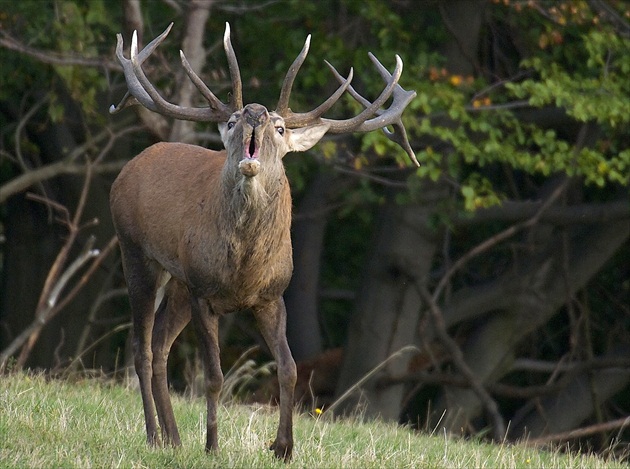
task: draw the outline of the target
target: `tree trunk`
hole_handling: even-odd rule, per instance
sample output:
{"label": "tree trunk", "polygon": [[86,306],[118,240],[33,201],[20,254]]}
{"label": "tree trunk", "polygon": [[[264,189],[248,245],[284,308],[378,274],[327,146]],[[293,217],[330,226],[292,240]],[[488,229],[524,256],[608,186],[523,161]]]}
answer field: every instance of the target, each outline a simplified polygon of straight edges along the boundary
{"label": "tree trunk", "polygon": [[[214,0],[191,0],[188,9],[188,14],[186,20],[185,33],[182,43],[182,49],[193,70],[200,74],[206,61],[206,54],[203,44],[207,21],[210,14],[210,9]],[[180,106],[189,107],[193,106],[193,97],[199,92],[182,69],[178,74],[177,86],[178,94],[176,101]],[[195,143],[194,128],[195,122],[174,119],[168,140],[182,142]]]}
{"label": "tree trunk", "polygon": [[[444,194],[440,186],[428,186],[423,193],[424,203],[420,205],[400,205],[395,202],[395,194],[390,194],[389,200],[383,208],[378,222],[379,226],[365,273],[365,279],[360,290],[351,322],[337,391],[339,397],[373,369],[406,346],[414,345],[417,337],[417,324],[422,303],[416,286],[417,282],[424,282],[431,268],[439,237],[429,226],[429,221],[435,210],[435,201]],[[398,374],[406,371],[409,353],[387,362],[380,372],[362,385],[340,406],[341,412],[349,412],[358,407],[369,417],[379,416],[394,421],[399,417],[404,386],[398,385],[379,388],[376,384],[381,373]]]}
{"label": "tree trunk", "polygon": [[[391,198],[383,209],[376,241],[370,251],[372,256],[366,269],[366,277],[361,288],[350,325],[340,379],[337,388],[338,396],[390,356],[408,345],[417,345],[417,325],[422,304],[417,288],[418,284],[425,284],[440,242],[438,235],[429,229],[431,218],[448,189],[444,186],[425,183],[422,203],[417,205],[399,206]],[[485,0],[456,0],[439,4],[444,25],[451,34],[451,40],[445,44],[443,51],[450,72],[465,75],[472,75],[475,69],[480,32],[483,20]],[[404,385],[394,385],[378,390],[375,376],[342,404],[342,410],[350,411],[358,405],[369,416],[378,416],[396,421],[400,415]],[[409,356],[397,358],[389,362],[380,372],[390,374],[398,374],[406,370]]]}
{"label": "tree trunk", "polygon": [[328,217],[325,210],[334,189],[334,176],[326,171],[320,171],[308,187],[306,192],[300,201],[292,225],[292,234],[294,269],[292,279],[284,295],[287,312],[287,338],[295,360],[306,360],[323,352],[319,313],[319,287],[320,263]]}
{"label": "tree trunk", "polygon": [[[480,290],[487,300],[500,297],[500,301],[487,301],[477,312],[478,317],[492,313],[469,337],[463,348],[466,361],[481,381],[487,384],[495,382],[508,372],[514,359],[514,350],[521,340],[550,319],[556,311],[594,276],[630,236],[630,221],[625,220],[586,227],[572,227],[567,252],[563,248],[563,233],[555,234],[540,255],[529,262],[522,273],[500,278]],[[460,432],[467,427],[472,420],[480,415],[482,409],[480,401],[470,389],[447,387],[445,393],[435,404],[434,425],[439,421],[441,426],[452,432]],[[443,310],[448,325],[453,325],[452,317],[462,317],[457,312],[461,299],[456,292],[451,304]],[[441,419],[442,413],[448,409],[445,418]],[[468,292],[464,297],[470,300]]]}

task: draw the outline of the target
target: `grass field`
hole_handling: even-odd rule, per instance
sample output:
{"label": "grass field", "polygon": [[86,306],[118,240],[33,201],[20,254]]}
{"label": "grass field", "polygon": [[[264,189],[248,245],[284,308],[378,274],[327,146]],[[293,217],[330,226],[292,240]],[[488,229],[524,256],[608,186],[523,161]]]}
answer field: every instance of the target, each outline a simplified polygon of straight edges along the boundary
{"label": "grass field", "polygon": [[[275,460],[266,448],[275,436],[277,413],[273,407],[231,404],[219,409],[219,441],[222,448],[215,454],[206,454],[203,449],[205,438],[205,402],[174,397],[173,401],[183,441],[181,449],[146,447],[141,403],[138,391],[91,378],[73,382],[49,380],[40,375],[20,374],[0,375],[0,468],[99,467],[151,468],[234,467],[287,467],[281,462]],[[495,445],[422,434],[396,425],[350,419],[335,422],[302,414],[296,416],[294,458],[288,467],[318,468],[549,468],[601,468],[628,467],[623,464],[582,455],[567,455],[557,452],[548,452],[517,445]]]}

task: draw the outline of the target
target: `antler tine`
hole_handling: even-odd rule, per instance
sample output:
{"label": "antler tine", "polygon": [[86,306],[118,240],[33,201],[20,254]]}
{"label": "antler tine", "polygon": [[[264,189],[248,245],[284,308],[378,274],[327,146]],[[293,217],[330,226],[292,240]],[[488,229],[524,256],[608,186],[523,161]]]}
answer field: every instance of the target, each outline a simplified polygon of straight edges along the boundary
{"label": "antler tine", "polygon": [[401,118],[399,118],[391,124],[394,128],[394,131],[391,131],[384,127],[382,129],[387,138],[400,146],[405,151],[417,168],[420,164],[416,157],[415,152],[414,152],[408,139],[407,133]]}
{"label": "antler tine", "polygon": [[[134,31],[130,52],[130,57],[133,73],[145,92],[150,98],[152,103],[152,107],[147,106],[140,98],[136,96],[141,103],[146,107],[169,117],[186,120],[197,121],[221,121],[226,119],[225,113],[219,112],[211,108],[198,108],[184,107],[173,104],[164,99],[150,82],[143,71],[138,56],[137,35]],[[130,93],[134,94],[134,91],[130,89]]]}
{"label": "antler tine", "polygon": [[189,78],[209,104],[211,108],[229,115],[236,110],[225,104],[217,98],[215,94],[214,94],[194,71],[187,60],[183,52],[180,49],[180,55],[183,67]]}
{"label": "antler tine", "polygon": [[187,74],[193,83],[209,103],[211,107],[201,108],[183,107],[171,103],[164,99],[150,82],[142,69],[142,64],[165,38],[171,30],[173,23],[171,23],[162,34],[157,37],[139,52],[138,48],[137,31],[133,32],[130,53],[130,59],[125,58],[123,52],[123,39],[121,34],[117,34],[117,41],[116,54],[122,66],[129,91],[125,95],[118,105],[110,107],[110,113],[115,113],[128,106],[139,103],[150,110],[174,118],[193,121],[205,121],[220,122],[228,119],[233,110],[221,102],[206,86],[192,69],[181,51],[182,63]]}
{"label": "antler tine", "polygon": [[144,63],[144,62],[153,52],[157,47],[166,37],[170,32],[174,24],[172,21],[163,32],[155,38],[140,51],[138,55],[138,60],[140,64]]}
{"label": "antler tine", "polygon": [[[373,104],[359,94],[352,86],[348,86],[348,91],[351,96],[366,108],[363,112],[354,118],[343,121],[335,121],[323,118],[322,121],[331,123],[330,133],[359,132],[367,132],[382,128],[387,138],[401,146],[416,166],[420,166],[413,150],[408,140],[407,134],[401,118],[402,113],[411,100],[416,96],[416,92],[404,90],[397,82],[402,72],[402,59],[396,54],[397,65],[393,75],[388,71],[373,54],[368,54],[384,81],[389,84]],[[344,78],[330,63],[326,62],[338,81],[342,82]],[[381,105],[392,95],[393,101],[387,110],[380,109]],[[394,126],[393,132],[387,129],[388,125]],[[370,119],[373,114],[377,116]],[[391,92],[387,92],[391,86]],[[386,95],[385,99],[380,99]],[[363,120],[359,119],[363,115]]]}
{"label": "antler tine", "polygon": [[280,113],[284,118],[287,127],[294,128],[303,127],[316,121],[335,104],[348,88],[353,78],[353,69],[351,68],[347,78],[341,77],[341,84],[335,92],[325,101],[312,111],[301,113],[294,113],[289,109],[286,110],[284,114]]}
{"label": "antler tine", "polygon": [[[330,128],[329,133],[347,133],[357,131],[367,122],[370,117],[376,115],[379,109],[389,98],[392,94],[399,78],[402,73],[402,61],[399,56],[396,56],[396,67],[386,86],[374,102],[370,103],[362,112],[355,117],[343,120],[321,119],[330,124]],[[329,67],[334,68],[330,63]],[[380,127],[374,127],[372,130]],[[360,131],[369,131],[363,129]]]}
{"label": "antler tine", "polygon": [[124,57],[123,52],[123,39],[122,34],[118,33],[117,38],[116,55],[123,68],[123,70],[129,91],[128,90],[117,106],[111,105],[109,111],[112,114],[116,113],[125,108],[139,103],[151,110],[157,111],[150,97],[142,87],[133,73],[130,60]]}
{"label": "antler tine", "polygon": [[231,43],[230,34],[230,25],[226,21],[226,26],[224,36],[224,49],[228,59],[228,63],[232,84],[232,91],[233,93],[231,101],[233,110],[243,109],[242,84],[240,70],[233,47]]}
{"label": "antler tine", "polygon": [[290,110],[289,105],[290,96],[295,78],[307,55],[310,45],[311,35],[309,34],[301,51],[292,64],[289,69],[283,83],[276,111],[279,114],[285,119],[285,123],[288,127],[297,128],[308,125],[316,121],[336,103],[351,83],[353,76],[353,70],[351,67],[348,77],[340,80],[341,84],[337,90],[325,101],[315,109],[309,112],[303,113],[295,113]]}
{"label": "antler tine", "polygon": [[288,106],[293,84],[299,70],[304,62],[309,50],[310,45],[311,35],[309,34],[306,39],[303,48],[290,67],[284,79],[278,103],[276,107],[276,112],[282,116],[286,114],[289,109]]}
{"label": "antler tine", "polygon": [[[129,90],[117,106],[111,105],[109,111],[112,114],[116,113],[125,108],[137,104],[141,104],[151,110],[157,111],[150,99],[150,97],[144,90],[134,75],[130,60],[125,58],[123,52],[124,41],[120,32],[117,36],[116,56],[123,67],[123,69]],[[142,49],[138,55],[138,60],[141,65],[165,38],[169,33],[174,23],[172,21],[163,32]]]}

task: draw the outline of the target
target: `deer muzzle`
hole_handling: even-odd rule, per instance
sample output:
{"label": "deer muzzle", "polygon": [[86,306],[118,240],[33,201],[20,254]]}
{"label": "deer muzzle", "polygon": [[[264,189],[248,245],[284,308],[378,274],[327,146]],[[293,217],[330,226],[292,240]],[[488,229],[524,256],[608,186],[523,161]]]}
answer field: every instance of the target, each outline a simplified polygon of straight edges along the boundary
{"label": "deer muzzle", "polygon": [[251,127],[251,135],[248,141],[244,142],[244,157],[239,163],[239,169],[244,176],[251,177],[258,175],[260,169],[259,152],[262,130],[269,120],[269,114],[266,108],[259,104],[254,103],[246,106],[243,110],[243,116],[247,125]]}
{"label": "deer muzzle", "polygon": [[256,103],[252,103],[247,105],[243,110],[243,115],[247,123],[254,129],[266,123],[269,118],[269,114],[265,106]]}

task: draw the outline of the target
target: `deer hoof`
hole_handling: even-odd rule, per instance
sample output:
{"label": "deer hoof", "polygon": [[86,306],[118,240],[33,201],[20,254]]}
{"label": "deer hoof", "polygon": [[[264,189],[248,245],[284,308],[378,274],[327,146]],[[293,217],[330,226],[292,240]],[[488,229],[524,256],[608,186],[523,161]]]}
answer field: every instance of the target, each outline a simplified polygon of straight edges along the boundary
{"label": "deer hoof", "polygon": [[252,177],[256,176],[259,172],[260,168],[260,163],[257,159],[249,158],[245,158],[239,162],[239,168],[242,174],[247,177]]}
{"label": "deer hoof", "polygon": [[287,463],[291,461],[292,455],[292,450],[293,446],[292,442],[283,444],[276,439],[272,444],[269,449],[273,451],[276,458],[284,460]]}

